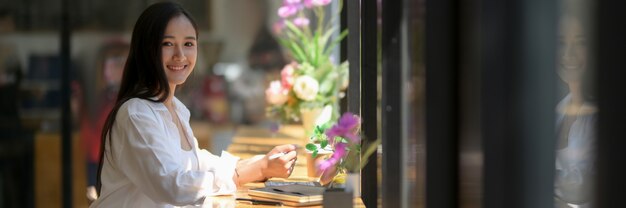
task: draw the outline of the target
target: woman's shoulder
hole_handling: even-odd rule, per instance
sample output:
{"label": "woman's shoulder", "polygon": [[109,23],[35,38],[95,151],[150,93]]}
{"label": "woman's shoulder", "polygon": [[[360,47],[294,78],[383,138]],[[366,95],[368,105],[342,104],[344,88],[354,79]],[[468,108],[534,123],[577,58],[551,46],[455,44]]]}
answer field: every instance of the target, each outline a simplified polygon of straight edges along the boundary
{"label": "woman's shoulder", "polygon": [[118,116],[123,115],[134,115],[141,114],[154,111],[156,109],[154,108],[159,108],[158,103],[146,99],[140,98],[131,98],[125,102],[121,105],[118,112]]}
{"label": "woman's shoulder", "polygon": [[151,102],[144,99],[138,98],[131,98],[123,103],[120,107],[120,111],[121,109],[130,110],[140,109],[144,108],[149,107],[149,103],[146,102]]}

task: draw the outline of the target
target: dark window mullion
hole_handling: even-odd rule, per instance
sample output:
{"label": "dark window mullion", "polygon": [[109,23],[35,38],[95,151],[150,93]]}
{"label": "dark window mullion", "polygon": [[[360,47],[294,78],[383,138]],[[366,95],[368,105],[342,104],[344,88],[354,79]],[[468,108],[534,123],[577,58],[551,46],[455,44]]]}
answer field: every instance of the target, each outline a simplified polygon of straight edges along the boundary
{"label": "dark window mullion", "polygon": [[401,207],[405,205],[406,199],[403,198],[402,185],[405,180],[402,170],[403,161],[402,132],[402,114],[401,110],[402,98],[402,82],[401,36],[402,32],[401,27],[404,1],[387,0],[382,2],[382,34],[381,41],[382,53],[382,103],[381,108],[383,157],[382,160],[382,203],[384,207]]}
{"label": "dark window mullion", "polygon": [[71,66],[70,62],[71,58],[70,44],[71,30],[71,21],[69,12],[73,10],[69,9],[70,4],[69,0],[61,0],[61,6],[62,10],[61,15],[60,46],[60,60],[62,73],[61,76],[61,105],[62,109],[61,113],[62,135],[61,134],[62,142],[61,148],[62,158],[62,185],[63,207],[72,207],[73,202],[72,195],[73,191],[72,190],[72,150],[71,123],[70,100],[70,72]]}
{"label": "dark window mullion", "polygon": [[626,185],[626,173],[624,150],[626,146],[626,134],[624,130],[626,114],[626,88],[624,82],[626,75],[624,68],[623,54],[626,49],[626,22],[621,20],[626,19],[626,14],[623,10],[626,6],[626,1],[598,0],[596,4],[594,25],[596,30],[594,41],[596,45],[593,55],[595,68],[597,75],[595,82],[597,87],[598,113],[597,162],[597,174],[596,198],[597,202],[596,207],[621,207],[624,202],[624,193],[623,189]]}
{"label": "dark window mullion", "polygon": [[[378,124],[377,107],[378,102],[377,91],[377,50],[377,4],[376,0],[363,0],[361,4],[361,57],[362,55],[361,64],[361,84],[361,95],[361,111],[363,122],[362,126],[365,142],[373,142],[377,137]],[[378,194],[377,181],[377,154],[372,154],[368,159],[370,162],[363,168],[361,181],[362,187],[362,198],[366,207],[376,207]]]}
{"label": "dark window mullion", "polygon": [[[340,31],[342,31],[346,29],[348,29],[347,16],[347,9],[344,1],[344,6],[342,6],[340,13]],[[343,62],[349,59],[347,55],[348,53],[348,48],[347,39],[344,39],[340,44],[340,62]],[[345,98],[340,100],[340,104],[341,114],[342,114],[348,110],[348,100],[346,96]]]}
{"label": "dark window mullion", "polygon": [[349,63],[349,83],[347,96],[348,98],[348,111],[356,114],[360,114],[361,100],[361,90],[360,56],[360,33],[361,29],[360,22],[360,1],[344,1],[347,6],[347,20],[349,32],[347,40],[348,48],[347,54]]}
{"label": "dark window mullion", "polygon": [[458,207],[458,128],[459,115],[458,114],[459,104],[458,98],[459,94],[458,90],[459,44],[458,0],[441,0],[439,1],[426,1],[426,82],[426,199],[427,207],[436,207],[447,208]]}

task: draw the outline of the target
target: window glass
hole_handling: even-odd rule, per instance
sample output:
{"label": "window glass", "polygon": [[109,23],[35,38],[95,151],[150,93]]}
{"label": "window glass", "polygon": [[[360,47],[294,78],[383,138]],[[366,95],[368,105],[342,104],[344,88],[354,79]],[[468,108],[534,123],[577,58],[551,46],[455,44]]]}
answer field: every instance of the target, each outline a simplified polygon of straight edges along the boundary
{"label": "window glass", "polygon": [[590,37],[590,2],[583,0],[563,0],[561,9],[562,13],[559,18],[557,65],[556,71],[560,78],[560,95],[556,110],[556,133],[555,190],[555,201],[556,207],[593,207],[594,168],[596,124],[596,108],[593,90],[591,61],[590,52],[591,46],[589,41]]}
{"label": "window glass", "polygon": [[424,50],[425,6],[426,0],[412,1],[405,3],[410,9],[407,10],[407,31],[404,35],[408,44],[406,50],[403,50],[403,59],[408,63],[408,67],[401,67],[407,70],[404,74],[408,75],[402,80],[406,96],[402,99],[403,113],[402,123],[402,128],[406,136],[407,152],[403,157],[406,158],[403,165],[405,166],[405,178],[403,179],[407,184],[405,192],[409,207],[425,207],[426,169],[425,120],[425,81]]}

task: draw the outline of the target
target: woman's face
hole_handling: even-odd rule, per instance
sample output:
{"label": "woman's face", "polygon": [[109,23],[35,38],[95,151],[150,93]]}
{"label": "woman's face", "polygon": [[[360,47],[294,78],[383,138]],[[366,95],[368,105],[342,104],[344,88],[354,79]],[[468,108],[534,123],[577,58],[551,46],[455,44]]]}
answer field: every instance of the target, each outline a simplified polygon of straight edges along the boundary
{"label": "woman's face", "polygon": [[584,29],[581,24],[576,18],[570,17],[564,17],[561,22],[559,34],[559,51],[558,74],[566,83],[578,82],[580,81],[582,74],[587,68],[588,60],[587,54],[588,50],[587,42],[587,38],[584,32]]}
{"label": "woman's face", "polygon": [[195,66],[197,55],[197,42],[196,31],[190,21],[183,15],[180,15],[171,19],[168,24],[165,31],[164,38],[161,45],[162,53],[162,63],[169,83],[172,88],[178,85],[183,84]]}

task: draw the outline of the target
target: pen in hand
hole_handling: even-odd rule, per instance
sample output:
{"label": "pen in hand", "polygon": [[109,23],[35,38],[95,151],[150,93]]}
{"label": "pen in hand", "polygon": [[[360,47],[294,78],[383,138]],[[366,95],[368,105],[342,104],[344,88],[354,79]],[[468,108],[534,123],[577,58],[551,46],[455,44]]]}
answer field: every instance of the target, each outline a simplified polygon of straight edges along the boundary
{"label": "pen in hand", "polygon": [[281,153],[272,154],[274,155],[269,156],[269,160],[272,160],[283,156],[286,154],[283,152],[279,152]]}
{"label": "pen in hand", "polygon": [[[270,156],[269,155],[269,160],[272,160],[283,156],[287,154],[289,152],[280,152],[275,154],[274,154]],[[297,148],[295,144],[294,146],[296,148]]]}

